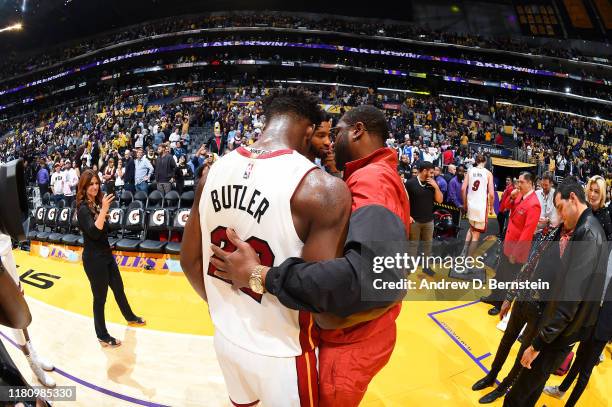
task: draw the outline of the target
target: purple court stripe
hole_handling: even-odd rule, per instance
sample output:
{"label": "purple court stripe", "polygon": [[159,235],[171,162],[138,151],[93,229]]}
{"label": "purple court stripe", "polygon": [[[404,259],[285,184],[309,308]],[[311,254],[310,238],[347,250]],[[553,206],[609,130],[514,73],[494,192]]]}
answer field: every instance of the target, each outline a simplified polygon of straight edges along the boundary
{"label": "purple court stripe", "polygon": [[[427,314],[464,352],[471,359],[487,374],[489,373],[489,369],[486,368],[460,341],[439,321],[438,321],[434,315],[437,314],[446,312],[479,303],[481,301],[474,301],[469,303],[454,307]],[[499,386],[500,383],[497,379],[496,382]]]}
{"label": "purple court stripe", "polygon": [[[150,407],[168,407],[168,406],[134,398],[133,397],[122,394],[103,388],[76,377],[56,367],[53,371],[75,382],[91,389],[110,396],[121,400],[140,405]],[[18,347],[20,346],[2,332],[0,332],[0,335],[4,338],[14,346]]]}
{"label": "purple court stripe", "polygon": [[478,300],[471,302],[453,307],[446,309],[441,310],[433,312],[428,314],[430,316],[454,310],[473,305],[480,302],[481,301]]}
{"label": "purple court stripe", "polygon": [[481,361],[482,360],[486,359],[487,357],[491,356],[491,353],[489,352],[477,358],[477,360]]}

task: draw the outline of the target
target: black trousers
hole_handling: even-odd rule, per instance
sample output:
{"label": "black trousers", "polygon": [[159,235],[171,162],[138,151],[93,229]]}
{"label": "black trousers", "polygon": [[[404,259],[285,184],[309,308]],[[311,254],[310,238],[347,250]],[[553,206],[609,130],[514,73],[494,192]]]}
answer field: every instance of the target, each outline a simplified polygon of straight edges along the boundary
{"label": "black trousers", "polygon": [[531,364],[531,369],[522,368],[514,384],[504,400],[503,407],[530,407],[534,406],[539,398],[550,375],[553,372],[561,365],[569,350],[569,347],[561,348],[553,347],[544,345],[539,354]]}
{"label": "black trousers", "polygon": [[527,325],[523,334],[523,340],[513,366],[511,370],[499,386],[507,389],[513,384],[522,368],[520,361],[525,350],[531,343],[537,332],[537,326],[539,319],[539,313],[537,308],[537,304],[529,302],[521,302],[517,301],[514,305],[504,334],[500,342],[491,367],[491,375],[498,375],[504,364],[512,347],[519,336],[522,329],[525,324]]}
{"label": "black trousers", "polygon": [[508,215],[508,211],[501,212],[501,211],[497,214],[497,218],[499,226],[499,230],[498,237],[503,241],[505,234],[505,228]]}
{"label": "black trousers", "polygon": [[560,391],[567,391],[578,375],[578,380],[568,400],[564,406],[571,407],[576,405],[587,385],[593,369],[597,363],[600,355],[603,351],[607,342],[598,340],[592,337],[587,340],[581,342],[577,350],[575,359],[567,375],[559,387]]}
{"label": "black trousers", "polygon": [[105,322],[105,305],[108,289],[110,287],[123,316],[128,321],[132,321],[137,319],[129,304],[124,291],[124,287],[120,272],[116,263],[112,255],[86,255],[84,252],[83,259],[84,269],[89,280],[93,296],[93,305],[94,321],[96,334],[99,339],[108,339],[110,335],[107,330]]}
{"label": "black trousers", "polygon": [[[499,265],[496,271],[495,279],[498,281],[510,282],[515,280],[523,265],[522,263],[511,264],[507,256],[502,253]],[[498,289],[493,290],[490,297],[494,300],[494,304],[497,308],[501,308],[502,303],[506,296],[507,290],[498,288]]]}
{"label": "black trousers", "polygon": [[46,184],[38,184],[39,189],[40,191],[40,195],[42,199],[42,195],[43,195],[49,191],[49,185],[48,183]]}

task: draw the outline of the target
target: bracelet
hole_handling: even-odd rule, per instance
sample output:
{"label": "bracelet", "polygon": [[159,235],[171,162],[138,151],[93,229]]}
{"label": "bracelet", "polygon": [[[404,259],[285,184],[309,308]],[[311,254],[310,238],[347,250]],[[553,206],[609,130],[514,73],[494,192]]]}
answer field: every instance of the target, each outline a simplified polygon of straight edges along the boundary
{"label": "bracelet", "polygon": [[265,294],[266,290],[265,285],[265,281],[262,276],[262,272],[266,269],[266,266],[260,264],[260,265],[255,266],[252,273],[252,276],[259,278],[263,287],[263,291]]}

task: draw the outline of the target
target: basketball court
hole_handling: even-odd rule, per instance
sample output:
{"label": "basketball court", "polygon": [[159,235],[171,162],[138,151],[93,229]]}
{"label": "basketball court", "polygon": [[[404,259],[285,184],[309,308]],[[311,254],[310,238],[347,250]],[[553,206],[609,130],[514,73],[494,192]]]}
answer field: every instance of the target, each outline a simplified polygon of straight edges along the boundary
{"label": "basketball court", "polygon": [[[33,340],[40,353],[55,363],[57,369],[52,375],[59,385],[76,386],[77,402],[58,403],[54,405],[105,406],[229,406],[221,373],[216,360],[212,342],[213,329],[205,303],[198,298],[182,273],[169,271],[122,271],[128,297],[135,311],[148,320],[146,328],[128,328],[123,320],[114,300],[110,297],[105,311],[110,333],[123,341],[123,345],[115,349],[102,349],[96,340],[93,327],[91,293],[86,277],[80,264],[38,257],[17,249],[14,253],[33,316],[31,329]],[[473,406],[486,391],[472,392],[470,386],[486,373],[502,333],[495,327],[499,319],[487,315],[488,305],[477,302],[413,301],[404,303],[398,322],[398,341],[391,361],[373,381],[363,402],[362,406]],[[606,349],[606,362],[597,366],[582,400],[583,406],[608,406],[609,384],[612,378],[611,348]],[[13,345],[6,345],[18,366],[32,384],[37,384],[24,358]],[[539,403],[549,406],[562,406],[563,402],[543,395]],[[9,342],[6,328],[2,327],[0,333],[5,343]],[[562,379],[553,375],[549,383],[558,384]]]}

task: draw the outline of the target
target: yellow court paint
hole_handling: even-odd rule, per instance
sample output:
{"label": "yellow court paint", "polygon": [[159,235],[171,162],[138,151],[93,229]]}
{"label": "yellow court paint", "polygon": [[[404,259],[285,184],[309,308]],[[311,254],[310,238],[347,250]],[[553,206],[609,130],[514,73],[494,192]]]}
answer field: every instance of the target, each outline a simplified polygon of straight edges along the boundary
{"label": "yellow court paint", "polygon": [[[195,292],[182,274],[167,272],[163,274],[142,269],[134,272],[122,272],[126,294],[135,313],[148,321],[147,328],[170,332],[208,335],[212,335],[213,329],[206,304]],[[43,278],[54,283],[50,288],[41,289],[22,282],[28,295],[54,306],[89,317],[93,317],[92,296],[88,280],[81,264],[41,258],[22,251],[14,251],[15,260],[19,268],[20,275],[31,269],[36,273],[43,273],[51,275]],[[109,288],[106,310],[106,317],[109,322],[125,323]],[[32,280],[32,274],[25,279]]]}
{"label": "yellow court paint", "polygon": [[[89,383],[136,399],[163,405],[183,406],[229,406],[222,379],[214,354],[211,337],[213,329],[205,303],[196,295],[181,273],[140,271],[122,272],[128,298],[136,313],[148,319],[147,327],[139,329],[127,328],[110,292],[106,312],[110,332],[124,341],[124,346],[111,350],[102,350],[96,343],[92,318],[92,300],[88,282],[80,264],[35,257],[26,252],[14,251],[27,297],[34,298],[30,305],[34,318],[31,329],[37,347],[64,371]],[[452,301],[411,301],[404,303],[398,322],[398,339],[394,353],[389,363],[372,382],[363,401],[362,406],[476,406],[478,399],[488,391],[471,392],[471,385],[485,374],[484,368],[490,367],[496,349],[502,334],[496,329],[497,317],[487,316],[487,304]],[[606,362],[595,368],[588,387],[581,400],[581,405],[599,407],[608,406],[612,397],[612,357],[609,347],[606,351]],[[132,405],[118,398],[77,384],[78,394],[77,403],[55,405],[112,406]],[[24,360],[11,345],[7,347],[28,380],[32,377]],[[537,406],[560,407],[564,402],[543,395]],[[507,373],[519,347],[517,342],[499,378]],[[54,372],[53,376],[61,385],[76,385],[73,380]],[[549,383],[558,384],[563,379],[552,375]],[[491,405],[502,406],[501,400]]]}

